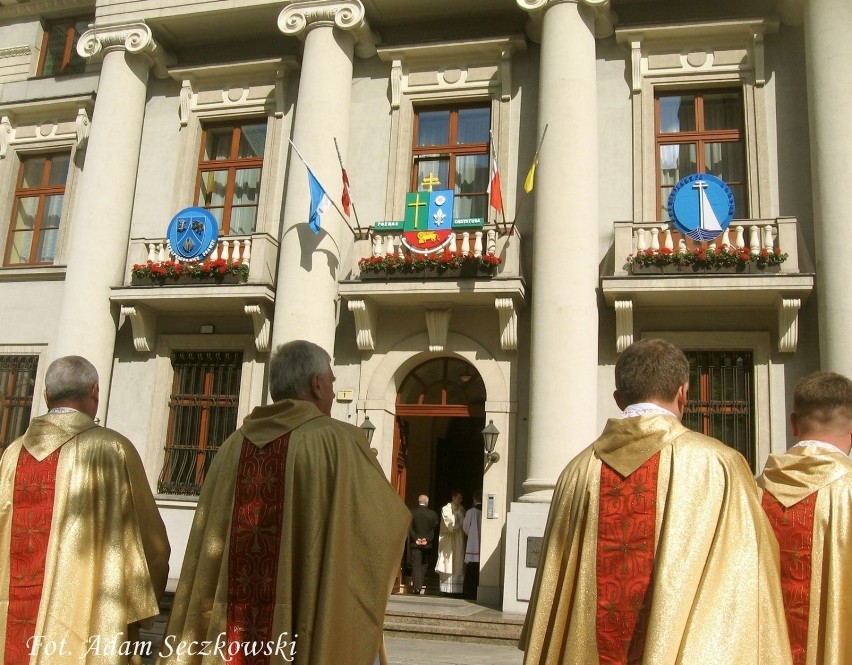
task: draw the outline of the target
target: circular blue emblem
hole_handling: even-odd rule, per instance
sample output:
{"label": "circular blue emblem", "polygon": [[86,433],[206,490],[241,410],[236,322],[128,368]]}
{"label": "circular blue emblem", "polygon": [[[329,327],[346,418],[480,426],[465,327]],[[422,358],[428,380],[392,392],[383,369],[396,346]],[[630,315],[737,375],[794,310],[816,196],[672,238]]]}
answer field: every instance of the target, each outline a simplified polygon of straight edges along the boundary
{"label": "circular blue emblem", "polygon": [[167,242],[168,248],[178,261],[184,262],[199,261],[210,255],[216,246],[219,236],[217,219],[207,210],[200,207],[189,207],[178,212],[170,222],[167,233]]}
{"label": "circular blue emblem", "polygon": [[729,225],[733,217],[735,209],[735,201],[733,193],[726,183],[717,177],[709,174],[692,174],[680,180],[671,192],[668,202],[668,214],[679,231],[696,241],[711,241],[720,235]]}

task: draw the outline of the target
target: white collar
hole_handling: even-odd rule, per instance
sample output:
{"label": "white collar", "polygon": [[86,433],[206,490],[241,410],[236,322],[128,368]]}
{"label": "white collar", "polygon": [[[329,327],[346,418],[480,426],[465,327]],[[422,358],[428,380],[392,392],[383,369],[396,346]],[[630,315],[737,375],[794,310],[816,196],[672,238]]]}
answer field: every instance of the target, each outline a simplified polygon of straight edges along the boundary
{"label": "white collar", "polygon": [[653,403],[636,403],[628,406],[621,415],[621,418],[628,418],[643,415],[667,415],[676,417],[678,416],[667,409]]}
{"label": "white collar", "polygon": [[61,414],[78,412],[78,410],[74,408],[70,407],[54,407],[47,412],[50,414]]}
{"label": "white collar", "polygon": [[830,443],[817,440],[802,440],[792,447],[807,447],[816,448],[836,453],[839,452],[844,455],[845,453],[836,446]]}

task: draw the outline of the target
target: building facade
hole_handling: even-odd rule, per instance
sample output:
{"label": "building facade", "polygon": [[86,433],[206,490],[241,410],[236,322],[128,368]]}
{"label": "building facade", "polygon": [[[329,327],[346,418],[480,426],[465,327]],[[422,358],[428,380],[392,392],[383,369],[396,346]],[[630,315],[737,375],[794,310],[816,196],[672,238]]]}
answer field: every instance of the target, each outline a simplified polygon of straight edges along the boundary
{"label": "building facade", "polygon": [[[149,2],[145,0],[30,0],[0,3],[0,302],[0,377],[3,393],[0,445],[8,444],[44,409],[43,374],[52,358],[75,353],[93,360],[101,376],[101,420],[135,441],[173,542],[170,586],[176,584],[197,496],[217,446],[254,406],[266,403],[269,350],[290,339],[310,338],[332,353],[338,393],[332,416],[375,427],[371,447],[408,506],[423,492],[442,505],[453,488],[484,492],[480,600],[524,613],[553,484],[564,465],[592,441],[615,409],[612,369],[619,352],[639,337],[664,336],[688,351],[692,373],[688,424],[739,449],[758,473],[769,453],[785,450],[791,387],[803,374],[822,368],[852,375],[852,358],[845,336],[852,327],[852,269],[841,230],[849,224],[845,177],[852,171],[852,39],[852,6],[845,0],[722,0],[712,4],[657,0],[275,0]],[[679,233],[669,218],[668,197],[682,177],[707,172],[724,180],[734,195],[733,221],[720,239],[701,243]],[[188,235],[173,236],[180,214],[205,214],[219,234],[201,267],[174,261]],[[315,234],[308,224],[314,205],[306,164],[333,202]],[[484,460],[482,431],[489,422],[499,431],[494,449]],[[491,186],[498,171],[503,212]],[[344,166],[351,204],[342,199]]]}

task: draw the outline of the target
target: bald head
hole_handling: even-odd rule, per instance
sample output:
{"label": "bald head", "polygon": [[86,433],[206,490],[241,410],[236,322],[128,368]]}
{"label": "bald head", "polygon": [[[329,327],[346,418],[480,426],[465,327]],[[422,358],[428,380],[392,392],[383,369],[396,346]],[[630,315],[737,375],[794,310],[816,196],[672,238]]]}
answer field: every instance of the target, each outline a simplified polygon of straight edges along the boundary
{"label": "bald head", "polygon": [[418,502],[420,505],[427,506],[429,505],[429,498],[427,495],[423,494],[418,497]]}

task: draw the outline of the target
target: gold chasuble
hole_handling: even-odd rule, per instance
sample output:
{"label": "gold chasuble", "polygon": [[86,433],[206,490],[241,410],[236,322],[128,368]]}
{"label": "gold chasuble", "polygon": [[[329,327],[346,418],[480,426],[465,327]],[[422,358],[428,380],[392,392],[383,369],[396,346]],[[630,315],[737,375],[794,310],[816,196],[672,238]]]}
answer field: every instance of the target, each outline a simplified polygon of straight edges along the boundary
{"label": "gold chasuble", "polygon": [[160,613],[157,602],[165,587],[170,552],[165,529],[157,509],[139,456],[132,443],[115,431],[97,426],[91,417],[77,411],[47,415],[34,419],[26,433],[7,448],[0,461],[0,659],[8,665],[65,663],[112,664],[127,661],[127,655],[145,654],[145,645],[136,643],[138,628],[135,623]]}
{"label": "gold chasuble", "polygon": [[672,415],[644,415],[609,420],[601,437],[569,463],[557,482],[549,514],[541,558],[520,643],[526,665],[630,664],[659,665],[783,665],[791,663],[779,581],[777,543],[759,503],[754,479],[743,457],[717,441],[687,429]]}
{"label": "gold chasuble", "polygon": [[387,481],[360,428],[331,419],[306,400],[286,400],[255,409],[219,449],[202,489],[161,654],[161,663],[221,663],[225,658],[234,664],[295,663],[299,665],[373,665],[381,647],[384,614],[407,535],[410,512]]}
{"label": "gold chasuble", "polygon": [[852,521],[852,461],[839,450],[835,452],[819,447],[795,446],[785,454],[771,455],[758,482],[763,491],[763,504],[778,538],[781,551],[781,579],[794,665],[838,665],[852,663]]}

